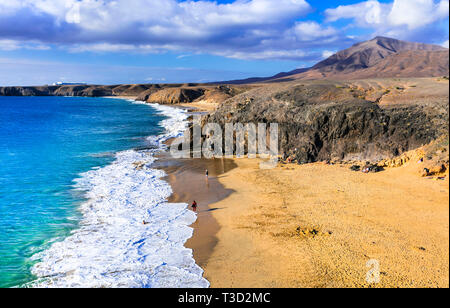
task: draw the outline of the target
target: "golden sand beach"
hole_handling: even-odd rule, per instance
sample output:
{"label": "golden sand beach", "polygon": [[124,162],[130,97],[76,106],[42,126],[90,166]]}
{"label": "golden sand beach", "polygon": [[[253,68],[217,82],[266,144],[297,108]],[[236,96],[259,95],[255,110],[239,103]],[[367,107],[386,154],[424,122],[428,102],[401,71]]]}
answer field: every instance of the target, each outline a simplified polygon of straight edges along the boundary
{"label": "golden sand beach", "polygon": [[[185,245],[193,250],[195,260],[205,270],[204,277],[215,287],[445,287],[449,287],[449,185],[447,168],[441,167],[443,162],[448,161],[448,142],[444,135],[426,146],[403,154],[395,159],[382,161],[385,171],[367,174],[350,170],[351,164],[279,164],[275,169],[265,170],[259,168],[260,160],[242,159],[202,159],[174,160],[166,156],[159,163],[169,173],[167,178],[175,192],[170,201],[191,203],[195,200],[199,205],[198,219],[194,226],[194,235]],[[389,106],[403,102],[403,106],[419,102],[434,105],[448,97],[448,87],[443,87],[439,81],[424,79],[397,88],[409,90],[392,90],[380,100],[378,104]],[[182,105],[200,112],[212,112],[216,106],[204,104],[196,105]],[[377,86],[382,90],[393,80],[376,80]],[[358,81],[355,87],[366,87],[367,81]],[[210,170],[210,179],[205,178],[205,169]],[[371,274],[376,273],[379,280],[376,284]],[[425,169],[433,176],[422,177]]]}
{"label": "golden sand beach", "polygon": [[[413,162],[399,168],[392,168],[376,174],[366,174],[351,171],[347,165],[328,165],[320,163],[304,165],[280,165],[272,170],[260,170],[258,160],[237,159],[233,160],[188,160],[175,167],[165,168],[169,174],[168,178],[175,191],[172,201],[192,202],[195,198],[200,205],[198,222],[194,225],[195,235],[186,245],[194,250],[195,257],[213,287],[449,287],[449,193],[448,178],[444,181],[419,177],[417,173],[419,163]],[[378,260],[380,267],[380,284],[369,284],[366,280],[368,260]],[[211,176],[207,183],[204,174],[204,168],[209,168]]]}

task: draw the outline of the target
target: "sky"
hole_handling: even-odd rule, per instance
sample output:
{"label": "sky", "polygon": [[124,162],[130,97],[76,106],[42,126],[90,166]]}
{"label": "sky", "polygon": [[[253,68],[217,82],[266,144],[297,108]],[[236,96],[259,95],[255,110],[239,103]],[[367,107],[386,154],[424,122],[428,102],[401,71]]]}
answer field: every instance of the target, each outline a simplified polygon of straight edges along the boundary
{"label": "sky", "polygon": [[207,82],[261,76],[268,76],[302,67],[309,67],[333,54],[358,42],[371,39],[376,36],[385,36],[404,40],[442,45],[449,48],[449,0],[370,0],[366,1],[350,0],[335,1],[311,0],[222,0],[218,1],[136,0],[0,0],[0,86],[15,85],[42,85],[57,82],[83,82],[96,84]]}

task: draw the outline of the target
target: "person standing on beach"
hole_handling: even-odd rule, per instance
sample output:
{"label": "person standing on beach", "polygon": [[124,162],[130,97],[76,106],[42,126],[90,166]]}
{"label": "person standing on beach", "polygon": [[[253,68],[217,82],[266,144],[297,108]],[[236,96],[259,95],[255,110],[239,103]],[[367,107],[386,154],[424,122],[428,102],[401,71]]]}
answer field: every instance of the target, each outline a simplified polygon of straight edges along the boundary
{"label": "person standing on beach", "polygon": [[197,210],[197,206],[198,206],[196,201],[194,199],[193,205],[192,203],[192,208],[195,213]]}
{"label": "person standing on beach", "polygon": [[205,173],[207,179],[209,177],[209,173],[208,168]]}

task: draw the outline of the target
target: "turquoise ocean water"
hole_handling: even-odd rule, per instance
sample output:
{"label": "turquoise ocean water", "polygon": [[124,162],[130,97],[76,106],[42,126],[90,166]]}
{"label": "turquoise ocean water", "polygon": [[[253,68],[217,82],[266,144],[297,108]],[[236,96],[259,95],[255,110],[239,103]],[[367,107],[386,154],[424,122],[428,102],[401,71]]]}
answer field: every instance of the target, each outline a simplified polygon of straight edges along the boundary
{"label": "turquoise ocean water", "polygon": [[34,263],[30,258],[37,253],[50,247],[53,241],[65,238],[73,230],[77,228],[82,214],[78,210],[81,203],[86,201],[80,193],[73,189],[74,180],[78,175],[95,167],[102,167],[112,162],[116,152],[149,145],[146,136],[157,135],[163,133],[163,128],[159,125],[166,117],[156,110],[146,105],[132,103],[125,100],[97,98],[39,97],[0,97],[0,287],[9,287],[20,286],[34,280],[30,270]]}

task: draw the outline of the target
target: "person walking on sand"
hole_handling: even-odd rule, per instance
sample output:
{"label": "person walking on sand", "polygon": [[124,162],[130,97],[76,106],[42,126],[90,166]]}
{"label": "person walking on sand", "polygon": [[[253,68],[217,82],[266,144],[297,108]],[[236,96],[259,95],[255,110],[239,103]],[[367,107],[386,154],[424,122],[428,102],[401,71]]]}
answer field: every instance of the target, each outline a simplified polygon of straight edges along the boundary
{"label": "person walking on sand", "polygon": [[197,211],[197,207],[198,207],[197,203],[194,199],[193,205],[192,203],[192,208],[195,213]]}
{"label": "person walking on sand", "polygon": [[205,173],[207,179],[209,177],[209,173],[208,168]]}

